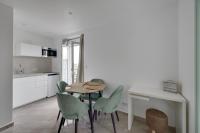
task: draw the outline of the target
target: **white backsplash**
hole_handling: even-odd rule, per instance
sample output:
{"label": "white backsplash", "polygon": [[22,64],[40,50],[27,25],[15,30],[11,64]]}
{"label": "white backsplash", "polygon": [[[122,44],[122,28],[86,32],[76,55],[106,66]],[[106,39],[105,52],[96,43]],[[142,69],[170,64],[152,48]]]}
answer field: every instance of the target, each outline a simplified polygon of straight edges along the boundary
{"label": "white backsplash", "polygon": [[[16,74],[16,73],[20,73],[20,69],[21,69],[23,69],[24,73],[36,73],[47,72],[51,72],[52,70],[52,62],[51,58],[44,58],[28,57],[13,57],[13,70],[14,68],[13,72]],[[20,68],[20,64],[21,64],[21,68]]]}

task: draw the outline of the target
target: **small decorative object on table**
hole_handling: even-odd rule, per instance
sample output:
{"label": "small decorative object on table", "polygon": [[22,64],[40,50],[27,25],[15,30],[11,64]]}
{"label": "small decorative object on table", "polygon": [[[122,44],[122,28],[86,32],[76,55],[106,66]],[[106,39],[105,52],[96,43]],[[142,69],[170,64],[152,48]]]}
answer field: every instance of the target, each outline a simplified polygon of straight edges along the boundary
{"label": "small decorative object on table", "polygon": [[178,83],[176,81],[170,80],[166,80],[168,81],[163,81],[163,90],[166,91],[174,93],[178,93],[179,92],[178,87]]}

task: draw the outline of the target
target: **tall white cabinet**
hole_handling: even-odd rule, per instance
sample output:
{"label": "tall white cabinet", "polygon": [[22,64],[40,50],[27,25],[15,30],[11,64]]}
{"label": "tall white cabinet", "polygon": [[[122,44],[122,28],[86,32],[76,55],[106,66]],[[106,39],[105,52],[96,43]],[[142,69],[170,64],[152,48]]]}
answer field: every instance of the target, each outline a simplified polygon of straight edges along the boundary
{"label": "tall white cabinet", "polygon": [[47,95],[47,75],[42,75],[40,76],[25,77],[21,78],[14,78],[13,85],[13,108],[15,108],[32,102],[46,97]]}

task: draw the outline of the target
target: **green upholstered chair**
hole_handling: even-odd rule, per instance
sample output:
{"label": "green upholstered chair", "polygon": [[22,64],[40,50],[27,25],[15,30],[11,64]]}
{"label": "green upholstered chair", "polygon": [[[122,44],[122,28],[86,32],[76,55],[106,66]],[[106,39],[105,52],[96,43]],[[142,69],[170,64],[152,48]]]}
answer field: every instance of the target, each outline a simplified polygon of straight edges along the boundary
{"label": "green upholstered chair", "polygon": [[[101,97],[102,97],[103,93],[103,91],[101,91],[97,93],[92,93],[91,96],[92,101],[96,101],[97,100]],[[106,83],[101,79],[92,79],[91,82],[93,82],[102,84]],[[81,98],[84,102],[84,100],[89,100],[89,96],[86,94],[82,95],[81,94],[80,100]]]}
{"label": "green upholstered chair", "polygon": [[[67,94],[67,92],[65,92],[65,87],[69,85],[64,81],[60,81],[58,82],[57,83],[57,88],[59,93]],[[57,121],[59,119],[61,111],[59,109],[58,117],[57,115]]]}
{"label": "green upholstered chair", "polygon": [[109,98],[103,98],[103,97],[98,99],[94,105],[94,110],[96,111],[100,111],[104,113],[108,113],[111,114],[112,121],[114,130],[114,133],[116,133],[116,131],[114,117],[113,113],[117,113],[116,114],[118,121],[119,119],[117,112],[117,108],[120,102],[122,96],[123,90],[123,86],[119,86],[111,95]]}
{"label": "green upholstered chair", "polygon": [[88,110],[89,108],[87,104],[82,102],[78,99],[71,95],[67,94],[57,93],[57,98],[59,109],[61,110],[62,116],[62,117],[58,131],[58,133],[60,133],[60,131],[62,127],[63,124],[64,126],[65,119],[75,120],[75,133],[77,133],[78,129],[78,122],[80,118],[81,118],[88,113]]}
{"label": "green upholstered chair", "polygon": [[65,90],[65,88],[69,85],[64,81],[59,81],[57,84],[58,92],[61,93],[66,93]]}
{"label": "green upholstered chair", "polygon": [[[57,84],[58,92],[64,94],[68,94],[65,90],[65,88],[69,85],[64,81],[59,81]],[[80,97],[80,94],[76,94],[78,93],[72,95],[75,97],[78,98]],[[57,121],[59,119],[61,111],[60,110],[57,117]]]}

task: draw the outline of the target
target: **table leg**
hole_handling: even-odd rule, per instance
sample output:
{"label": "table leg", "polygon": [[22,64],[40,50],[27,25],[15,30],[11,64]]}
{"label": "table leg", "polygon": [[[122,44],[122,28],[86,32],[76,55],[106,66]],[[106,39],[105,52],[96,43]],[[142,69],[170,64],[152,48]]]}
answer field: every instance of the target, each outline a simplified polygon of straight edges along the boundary
{"label": "table leg", "polygon": [[186,105],[187,107],[186,102],[182,102],[182,129],[183,131],[181,132],[186,133],[186,126],[187,128],[186,121],[186,107],[187,109]]}
{"label": "table leg", "polygon": [[90,93],[89,94],[89,115],[91,126],[91,132],[94,133],[93,121],[92,117],[93,119],[93,115],[92,112],[93,114],[92,107],[92,101]]}
{"label": "table leg", "polygon": [[133,120],[133,113],[132,104],[133,106],[132,99],[132,98],[129,94],[128,97],[128,130],[130,131],[132,126]]}
{"label": "table leg", "polygon": [[100,90],[99,92],[99,96],[102,97],[102,94]]}

